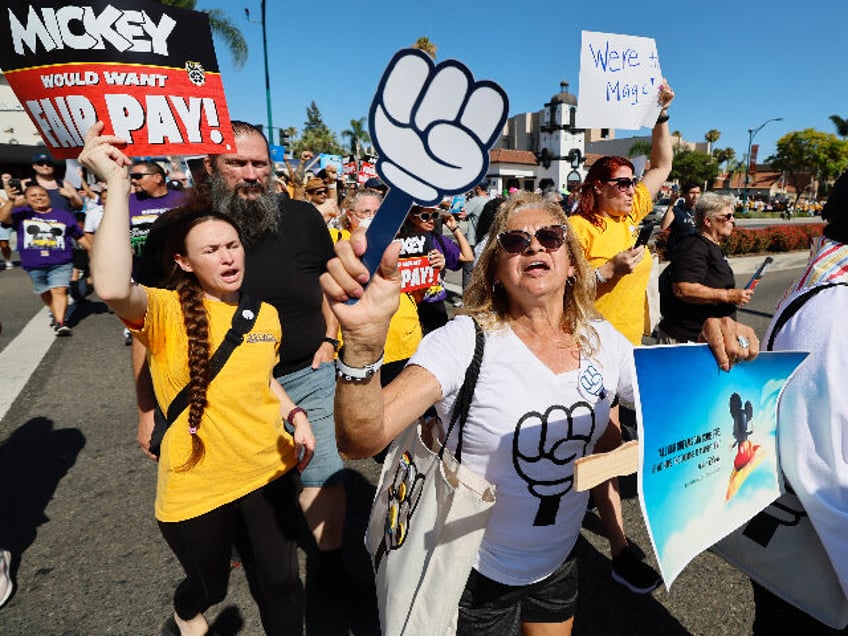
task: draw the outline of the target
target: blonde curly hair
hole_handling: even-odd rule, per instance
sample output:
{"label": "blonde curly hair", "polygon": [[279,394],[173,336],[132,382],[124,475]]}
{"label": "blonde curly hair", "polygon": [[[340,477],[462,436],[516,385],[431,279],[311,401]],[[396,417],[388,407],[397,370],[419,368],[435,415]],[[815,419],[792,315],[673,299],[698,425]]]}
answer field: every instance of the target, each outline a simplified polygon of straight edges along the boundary
{"label": "blonde curly hair", "polygon": [[563,311],[562,328],[564,332],[573,334],[579,345],[581,353],[592,355],[598,351],[599,339],[591,321],[600,317],[595,308],[596,280],[593,270],[584,256],[582,248],[570,228],[566,214],[558,204],[539,195],[528,192],[519,192],[512,195],[499,207],[488,233],[487,242],[473,270],[471,281],[464,295],[464,313],[474,317],[485,331],[493,331],[506,326],[509,309],[509,298],[502,285],[494,284],[499,255],[501,251],[497,238],[506,228],[510,219],[520,212],[531,209],[547,211],[555,221],[568,227],[565,245],[570,263],[574,269],[574,275],[566,284],[563,295]]}

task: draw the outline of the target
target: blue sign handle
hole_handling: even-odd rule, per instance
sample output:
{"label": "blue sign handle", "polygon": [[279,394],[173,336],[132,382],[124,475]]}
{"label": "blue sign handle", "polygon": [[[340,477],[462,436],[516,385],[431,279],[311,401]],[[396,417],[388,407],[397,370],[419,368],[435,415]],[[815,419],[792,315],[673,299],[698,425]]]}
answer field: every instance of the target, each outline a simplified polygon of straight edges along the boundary
{"label": "blue sign handle", "polygon": [[371,224],[366,231],[367,248],[361,259],[367,268],[370,276],[375,273],[386,249],[395,238],[403,223],[413,203],[412,198],[404,192],[396,188],[390,188]]}

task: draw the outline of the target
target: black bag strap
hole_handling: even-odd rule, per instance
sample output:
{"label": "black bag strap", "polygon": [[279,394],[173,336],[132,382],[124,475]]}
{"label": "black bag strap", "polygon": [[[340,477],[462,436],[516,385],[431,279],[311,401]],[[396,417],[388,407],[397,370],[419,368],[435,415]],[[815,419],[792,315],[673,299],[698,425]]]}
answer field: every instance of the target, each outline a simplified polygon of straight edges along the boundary
{"label": "black bag strap", "polygon": [[483,356],[485,341],[484,332],[476,320],[472,317],[475,330],[475,347],[473,357],[466,370],[464,381],[455,401],[450,423],[445,436],[445,440],[439,452],[439,458],[442,458],[449,437],[457,421],[459,422],[458,438],[455,455],[457,462],[461,462],[461,457],[464,427],[469,411],[474,391],[477,381]]}
{"label": "black bag strap", "polygon": [[[253,326],[258,314],[260,302],[256,300],[247,294],[241,293],[239,304],[233,316],[231,326],[218,348],[210,358],[210,371],[209,382],[211,382],[222,368],[237,346],[243,342],[243,335],[249,332]],[[171,425],[188,406],[188,396],[189,388],[187,384],[174,398],[167,409],[167,424]]]}
{"label": "black bag strap", "polygon": [[766,348],[767,351],[772,351],[775,339],[778,333],[789,319],[811,298],[823,290],[838,285],[844,286],[848,284],[843,282],[829,283],[813,287],[803,293],[792,300],[781,313],[777,319],[770,335]]}

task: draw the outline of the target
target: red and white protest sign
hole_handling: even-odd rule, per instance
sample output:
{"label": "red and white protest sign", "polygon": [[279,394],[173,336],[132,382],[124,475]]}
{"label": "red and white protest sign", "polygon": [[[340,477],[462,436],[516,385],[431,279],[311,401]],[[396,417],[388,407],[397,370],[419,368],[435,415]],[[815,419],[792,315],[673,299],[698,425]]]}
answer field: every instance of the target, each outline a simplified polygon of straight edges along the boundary
{"label": "red and white protest sign", "polygon": [[439,270],[431,265],[429,259],[426,255],[416,257],[399,259],[398,263],[398,267],[401,277],[401,293],[409,292],[421,289],[426,289],[438,283],[439,279]]}
{"label": "red and white protest sign", "polygon": [[128,140],[127,154],[132,156],[181,155],[228,152],[235,148],[221,77],[215,56],[208,19],[205,13],[176,9],[146,0],[7,0],[0,16],[0,64],[7,80],[56,159],[78,157],[86,131],[99,119],[105,122],[105,134],[113,133]]}

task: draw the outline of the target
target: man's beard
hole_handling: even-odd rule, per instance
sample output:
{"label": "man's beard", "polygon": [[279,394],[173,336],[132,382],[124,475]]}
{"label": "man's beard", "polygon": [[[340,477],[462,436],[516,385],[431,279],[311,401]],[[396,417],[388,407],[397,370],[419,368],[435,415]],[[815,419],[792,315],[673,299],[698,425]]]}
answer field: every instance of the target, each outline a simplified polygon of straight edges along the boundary
{"label": "man's beard", "polygon": [[[234,190],[230,190],[222,176],[217,173],[210,175],[210,191],[213,207],[219,212],[233,219],[240,228],[243,240],[248,245],[256,245],[263,239],[278,232],[278,199],[276,195],[268,191],[262,186],[240,182],[236,186]],[[237,193],[241,191],[262,191],[261,195],[254,199],[244,199]]]}

